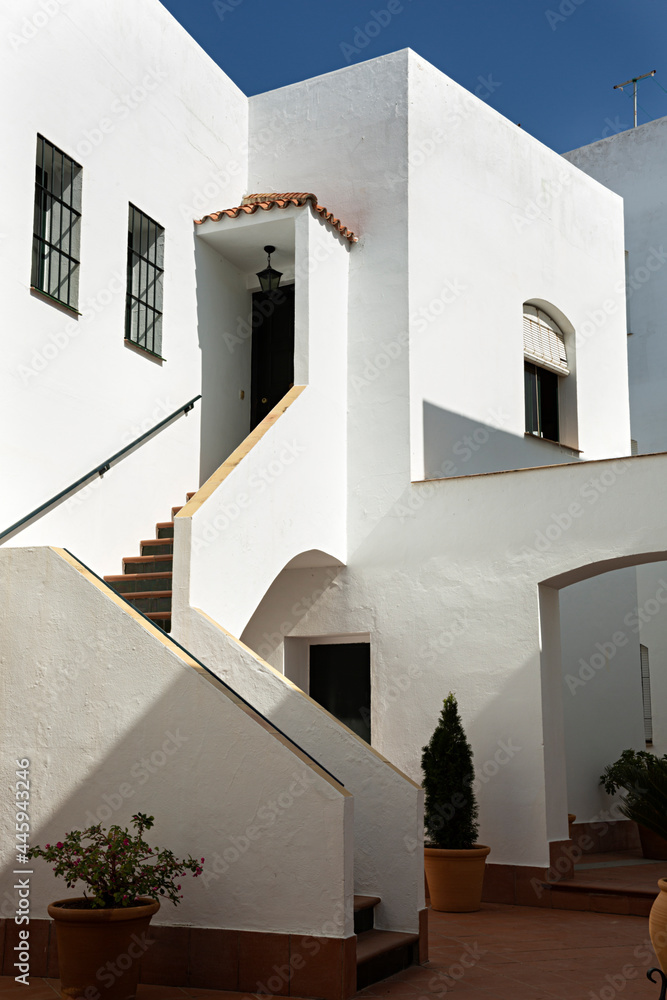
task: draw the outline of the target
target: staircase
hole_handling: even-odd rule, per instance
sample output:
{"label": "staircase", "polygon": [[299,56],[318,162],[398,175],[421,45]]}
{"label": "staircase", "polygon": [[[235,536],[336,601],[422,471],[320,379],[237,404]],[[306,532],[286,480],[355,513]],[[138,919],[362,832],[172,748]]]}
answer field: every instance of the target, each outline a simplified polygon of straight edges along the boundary
{"label": "staircase", "polygon": [[358,991],[419,963],[419,934],[414,934],[377,930],[374,926],[374,907],[381,902],[380,897],[354,895],[354,930],[357,937],[357,989]]}
{"label": "staircase", "polygon": [[[140,555],[123,558],[123,574],[104,576],[105,582],[131,605],[144,614],[166,633],[171,631],[174,516],[182,507],[176,506],[171,509],[172,521],[156,523],[156,538],[140,542]],[[190,500],[195,493],[187,493],[185,499]]]}

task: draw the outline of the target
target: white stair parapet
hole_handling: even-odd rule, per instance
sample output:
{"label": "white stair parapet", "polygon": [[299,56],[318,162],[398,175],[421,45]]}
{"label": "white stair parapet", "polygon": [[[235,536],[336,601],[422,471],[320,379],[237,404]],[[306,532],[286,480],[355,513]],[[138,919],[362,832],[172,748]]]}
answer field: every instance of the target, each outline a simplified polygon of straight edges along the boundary
{"label": "white stair parapet", "polygon": [[[184,880],[184,899],[179,909],[163,906],[155,923],[314,935],[345,938],[353,934],[353,799],[350,792],[222,682],[63,549],[25,548],[0,550],[0,660],[2,667],[2,782],[14,788],[15,759],[30,759],[31,844],[43,844],[95,823],[127,825],[136,811],[155,815],[155,838],[181,856],[189,854],[206,858],[201,878]],[[46,865],[36,864],[31,881],[31,917],[45,917],[47,904],[64,893]],[[12,886],[15,838],[13,813],[6,809],[2,824],[2,864],[6,886]],[[3,903],[2,916],[13,916]]]}
{"label": "white stair parapet", "polygon": [[423,817],[423,790],[294,684],[200,610],[191,607],[180,619],[180,637],[210,668],[309,753],[315,753],[324,766],[331,769],[354,796],[354,874],[355,892],[382,898],[375,911],[375,928],[417,933],[419,929],[419,912],[424,906]]}

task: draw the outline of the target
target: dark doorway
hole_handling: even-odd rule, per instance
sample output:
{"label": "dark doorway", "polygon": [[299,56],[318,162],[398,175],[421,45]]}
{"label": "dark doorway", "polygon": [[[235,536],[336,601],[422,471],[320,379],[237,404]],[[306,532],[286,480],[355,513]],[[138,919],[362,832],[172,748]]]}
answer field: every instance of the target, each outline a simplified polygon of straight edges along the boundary
{"label": "dark doorway", "polygon": [[310,646],[310,667],[309,682],[310,696],[364,740],[371,743],[370,708],[371,702],[370,657],[370,643],[352,643],[320,644]]}
{"label": "dark doorway", "polygon": [[257,292],[253,294],[251,405],[251,431],[267,415],[293,385],[294,379],[294,284],[270,293]]}

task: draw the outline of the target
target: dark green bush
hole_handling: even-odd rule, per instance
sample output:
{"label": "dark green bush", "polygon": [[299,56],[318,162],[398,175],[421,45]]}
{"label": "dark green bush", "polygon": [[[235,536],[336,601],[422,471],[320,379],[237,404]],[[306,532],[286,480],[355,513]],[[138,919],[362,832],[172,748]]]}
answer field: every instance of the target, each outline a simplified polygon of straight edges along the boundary
{"label": "dark green bush", "polygon": [[636,751],[629,749],[623,752],[617,761],[607,767],[600,778],[600,782],[609,794],[613,794],[620,790],[626,792],[624,800],[620,807],[624,815],[664,838],[667,838],[667,755],[658,757],[647,751]]}
{"label": "dark green bush", "polygon": [[423,748],[422,769],[424,774],[425,806],[425,826],[427,841],[431,846],[450,849],[469,849],[476,844],[478,832],[478,810],[473,786],[474,774],[472,750],[466,738],[461,721],[455,696],[451,692],[444,701],[439,721],[429,743]]}

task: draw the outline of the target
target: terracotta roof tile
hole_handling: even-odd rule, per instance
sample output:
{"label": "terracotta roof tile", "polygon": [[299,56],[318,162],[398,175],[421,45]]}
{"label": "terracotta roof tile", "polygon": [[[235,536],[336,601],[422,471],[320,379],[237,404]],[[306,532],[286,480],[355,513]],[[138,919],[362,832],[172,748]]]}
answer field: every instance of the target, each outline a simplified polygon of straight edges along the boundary
{"label": "terracotta roof tile", "polygon": [[194,222],[199,225],[209,220],[216,222],[225,217],[234,219],[243,214],[254,214],[259,209],[267,211],[277,207],[283,209],[293,205],[299,207],[303,206],[310,202],[316,212],[322,216],[329,224],[352,243],[358,242],[358,237],[346,227],[325,208],[317,203],[317,199],[314,194],[305,192],[292,192],[288,193],[265,193],[248,195],[244,197],[241,206],[214,212]]}

